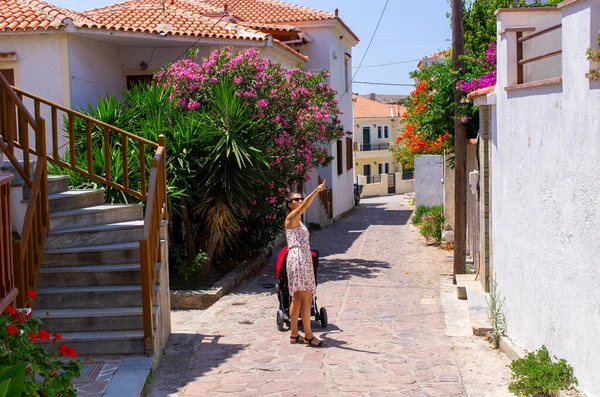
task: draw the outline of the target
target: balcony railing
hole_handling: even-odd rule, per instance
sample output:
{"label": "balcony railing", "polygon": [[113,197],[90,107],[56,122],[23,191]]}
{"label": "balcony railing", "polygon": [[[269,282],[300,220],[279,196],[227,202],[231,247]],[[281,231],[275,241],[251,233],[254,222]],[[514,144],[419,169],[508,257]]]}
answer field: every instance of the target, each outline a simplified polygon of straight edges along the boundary
{"label": "balcony railing", "polygon": [[378,144],[362,144],[361,147],[361,151],[369,151],[384,150],[388,150],[390,145],[390,143],[380,143]]}
{"label": "balcony railing", "polygon": [[381,176],[377,175],[379,176],[366,176],[366,184],[372,184],[381,183]]}
{"label": "balcony railing", "polygon": [[[524,31],[517,31],[517,84],[529,83],[535,81],[560,78],[562,74],[562,65],[559,58],[559,61],[543,64],[538,62],[554,57],[558,57],[562,54],[561,33],[556,38],[549,34],[555,31],[562,29],[562,24],[558,24],[525,36],[523,36]],[[546,47],[558,42],[559,47],[536,55],[534,49]],[[532,40],[542,37],[540,36],[545,36],[536,43]],[[526,52],[532,55],[525,57]]]}

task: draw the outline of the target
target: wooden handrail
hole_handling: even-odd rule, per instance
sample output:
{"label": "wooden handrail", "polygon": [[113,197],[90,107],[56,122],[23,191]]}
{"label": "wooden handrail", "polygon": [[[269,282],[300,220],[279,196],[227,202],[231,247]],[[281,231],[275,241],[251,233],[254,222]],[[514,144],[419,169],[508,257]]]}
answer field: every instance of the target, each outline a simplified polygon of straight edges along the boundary
{"label": "wooden handrail", "polygon": [[562,28],[562,22],[561,24],[555,25],[550,27],[522,37],[518,38],[518,42],[524,42],[540,36],[548,33],[555,30]]}
{"label": "wooden handrail", "polygon": [[0,313],[9,305],[14,303],[18,291],[15,287],[13,259],[12,255],[12,229],[10,209],[10,182],[15,177],[11,174],[0,174],[0,276]]}
{"label": "wooden handrail", "polygon": [[523,43],[562,28],[562,24],[558,24],[547,28],[525,36],[523,35],[523,31],[517,31],[517,46],[516,50],[517,56],[517,84],[524,84],[524,65],[535,62],[562,54],[562,49],[551,51],[524,59],[524,52]]}
{"label": "wooden handrail", "polygon": [[[39,107],[35,105],[35,120],[31,115],[23,103],[20,94],[16,93],[0,73],[1,109],[0,149],[9,159],[17,171],[31,190],[20,238],[13,240],[12,245],[13,252],[12,263],[16,288],[21,294],[12,293],[17,297],[17,306],[24,307],[32,302],[27,302],[25,291],[36,289],[38,277],[40,270],[46,237],[49,230],[49,217],[47,167],[47,160],[45,155],[37,156],[33,179],[30,175],[30,154],[46,153],[45,121],[40,115]],[[29,147],[29,133],[30,127],[35,133],[35,150]],[[15,148],[22,148],[23,166],[18,162],[15,153]]]}
{"label": "wooden handrail", "polygon": [[161,135],[159,139],[159,146],[156,153],[151,162],[151,172],[145,216],[143,233],[140,242],[140,252],[141,270],[144,341],[146,352],[149,356],[154,350],[154,340],[153,311],[156,280],[156,264],[162,260],[161,239],[161,229],[163,221],[167,219],[166,170],[165,137]]}

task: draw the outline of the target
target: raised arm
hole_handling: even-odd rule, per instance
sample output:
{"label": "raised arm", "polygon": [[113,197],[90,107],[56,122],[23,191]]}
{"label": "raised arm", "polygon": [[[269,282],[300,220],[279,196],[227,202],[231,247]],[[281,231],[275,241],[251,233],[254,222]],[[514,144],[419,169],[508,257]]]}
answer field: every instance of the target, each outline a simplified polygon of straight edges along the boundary
{"label": "raised arm", "polygon": [[290,212],[286,218],[286,227],[291,228],[296,227],[301,216],[308,208],[311,204],[318,193],[322,191],[326,190],[326,179],[315,190],[308,195],[298,207]]}

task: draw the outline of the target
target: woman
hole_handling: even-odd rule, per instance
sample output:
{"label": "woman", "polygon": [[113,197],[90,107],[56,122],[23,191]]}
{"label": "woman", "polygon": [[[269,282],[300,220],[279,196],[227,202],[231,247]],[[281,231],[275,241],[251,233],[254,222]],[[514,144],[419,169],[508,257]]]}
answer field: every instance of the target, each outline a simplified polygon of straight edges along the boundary
{"label": "woman", "polygon": [[[313,294],[316,288],[311,252],[309,244],[309,231],[301,221],[301,216],[308,208],[318,193],[326,189],[326,180],[304,199],[300,193],[291,193],[286,200],[288,214],[285,221],[285,227],[288,246],[287,267],[288,283],[292,302],[290,308],[290,318],[291,326],[290,343],[304,343],[313,347],[321,347],[326,345],[324,341],[320,340],[313,335],[311,328],[311,309]],[[304,338],[298,333],[298,318],[300,314],[305,332]]]}

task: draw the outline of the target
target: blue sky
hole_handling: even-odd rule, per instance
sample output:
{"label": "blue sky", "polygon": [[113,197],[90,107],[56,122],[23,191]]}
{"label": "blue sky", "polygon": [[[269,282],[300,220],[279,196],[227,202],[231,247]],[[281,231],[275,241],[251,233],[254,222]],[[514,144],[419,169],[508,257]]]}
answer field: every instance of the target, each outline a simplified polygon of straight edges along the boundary
{"label": "blue sky", "polygon": [[[373,65],[415,60],[438,50],[450,47],[451,31],[446,14],[449,10],[448,0],[390,0],[374,40],[363,63],[363,67]],[[338,7],[339,15],[361,40],[358,46],[353,49],[354,68],[358,66],[364,54],[386,0],[286,0],[291,3],[333,12]],[[394,65],[360,69],[354,81],[392,83],[413,83],[407,74],[416,68],[416,61]],[[382,94],[408,94],[412,87],[354,84],[353,91],[362,94],[374,92]],[[117,2],[113,0],[48,0],[51,3],[75,10],[83,10],[111,4]]]}

